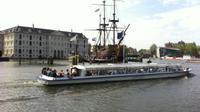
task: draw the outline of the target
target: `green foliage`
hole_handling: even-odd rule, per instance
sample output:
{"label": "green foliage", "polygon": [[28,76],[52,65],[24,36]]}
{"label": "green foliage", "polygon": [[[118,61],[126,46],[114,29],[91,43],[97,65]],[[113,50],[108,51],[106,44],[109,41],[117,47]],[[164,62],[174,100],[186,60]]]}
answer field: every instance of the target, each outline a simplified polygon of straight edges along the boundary
{"label": "green foliage", "polygon": [[197,43],[192,42],[194,43],[185,43],[184,41],[180,41],[177,43],[173,43],[169,42],[165,44],[165,47],[179,48],[181,50],[182,54],[187,55],[189,55],[197,57],[199,56],[200,48],[200,47],[195,44]]}
{"label": "green foliage", "polygon": [[140,49],[139,52],[138,52],[141,57],[145,58],[149,58],[151,56],[150,51],[151,50],[144,49]]}
{"label": "green foliage", "polygon": [[156,52],[157,48],[156,44],[152,44],[150,47],[150,50],[151,56],[155,55],[156,57]]}

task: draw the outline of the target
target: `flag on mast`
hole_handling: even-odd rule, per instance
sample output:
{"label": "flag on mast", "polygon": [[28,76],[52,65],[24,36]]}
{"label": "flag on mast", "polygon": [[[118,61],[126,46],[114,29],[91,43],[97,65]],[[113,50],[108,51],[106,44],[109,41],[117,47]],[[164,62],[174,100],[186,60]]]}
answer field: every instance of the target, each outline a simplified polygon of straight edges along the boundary
{"label": "flag on mast", "polygon": [[120,39],[124,37],[125,33],[123,30],[122,32],[118,33],[117,34],[117,39]]}

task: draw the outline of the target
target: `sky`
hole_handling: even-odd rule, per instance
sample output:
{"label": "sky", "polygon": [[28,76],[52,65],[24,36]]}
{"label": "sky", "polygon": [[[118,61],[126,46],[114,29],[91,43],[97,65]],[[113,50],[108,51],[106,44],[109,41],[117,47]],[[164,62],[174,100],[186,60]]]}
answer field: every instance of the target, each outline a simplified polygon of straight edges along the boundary
{"label": "sky", "polygon": [[[148,49],[152,44],[156,44],[158,46],[164,46],[165,43],[169,42],[177,42],[181,40],[188,42],[195,42],[200,45],[200,0],[117,0],[117,18],[119,18],[120,22],[117,26],[126,27],[129,23],[130,26],[126,33],[126,35],[123,43],[130,47],[141,49]],[[102,7],[94,4],[101,4],[103,0],[0,0],[0,30],[2,30],[16,26],[32,26],[33,23],[36,28],[43,28],[66,31],[80,32],[84,34],[89,40],[93,44],[92,38],[97,37],[99,32],[91,31],[86,30],[89,29],[94,29],[98,28],[99,16]],[[110,20],[112,16],[111,7],[108,7],[106,13],[106,14]],[[111,4],[113,0],[106,0],[106,4]],[[94,11],[99,8],[101,9],[98,13]]]}

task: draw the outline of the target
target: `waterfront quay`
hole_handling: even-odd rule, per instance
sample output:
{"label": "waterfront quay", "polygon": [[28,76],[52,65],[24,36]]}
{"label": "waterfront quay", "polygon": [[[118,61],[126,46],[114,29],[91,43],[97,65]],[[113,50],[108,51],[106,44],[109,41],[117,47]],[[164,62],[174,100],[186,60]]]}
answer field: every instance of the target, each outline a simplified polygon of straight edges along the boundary
{"label": "waterfront quay", "polygon": [[[181,64],[186,67],[191,67],[193,76],[171,79],[164,79],[152,80],[138,81],[116,82],[112,83],[90,84],[77,85],[65,86],[51,86],[51,87],[40,85],[37,81],[37,77],[41,72],[42,67],[47,66],[47,65],[31,63],[23,63],[20,65],[16,62],[11,61],[9,62],[0,62],[0,106],[0,112],[28,112],[26,111],[34,112],[42,111],[43,112],[63,112],[67,111],[76,112],[131,112],[153,112],[157,111],[168,112],[199,112],[200,108],[199,103],[200,103],[200,99],[199,95],[200,91],[200,76],[199,63],[187,63],[180,61],[167,61],[167,63],[176,63]],[[57,64],[50,66],[58,70],[69,68],[68,64],[62,64],[58,61],[54,62],[59,64]],[[155,62],[164,63],[163,59]]]}

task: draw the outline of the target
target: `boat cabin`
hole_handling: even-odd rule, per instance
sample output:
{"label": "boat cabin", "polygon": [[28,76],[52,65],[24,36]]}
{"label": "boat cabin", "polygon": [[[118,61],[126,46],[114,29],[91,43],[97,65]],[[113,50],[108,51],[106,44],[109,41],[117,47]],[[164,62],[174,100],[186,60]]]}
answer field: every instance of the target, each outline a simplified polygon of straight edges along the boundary
{"label": "boat cabin", "polygon": [[82,66],[78,65],[71,67],[71,72],[72,76],[96,76],[109,75],[113,75],[130,74],[151,73],[155,73],[172,72],[176,72],[183,71],[183,68],[181,66],[177,65],[166,65],[148,64],[105,64],[107,65],[103,64],[105,65]]}

